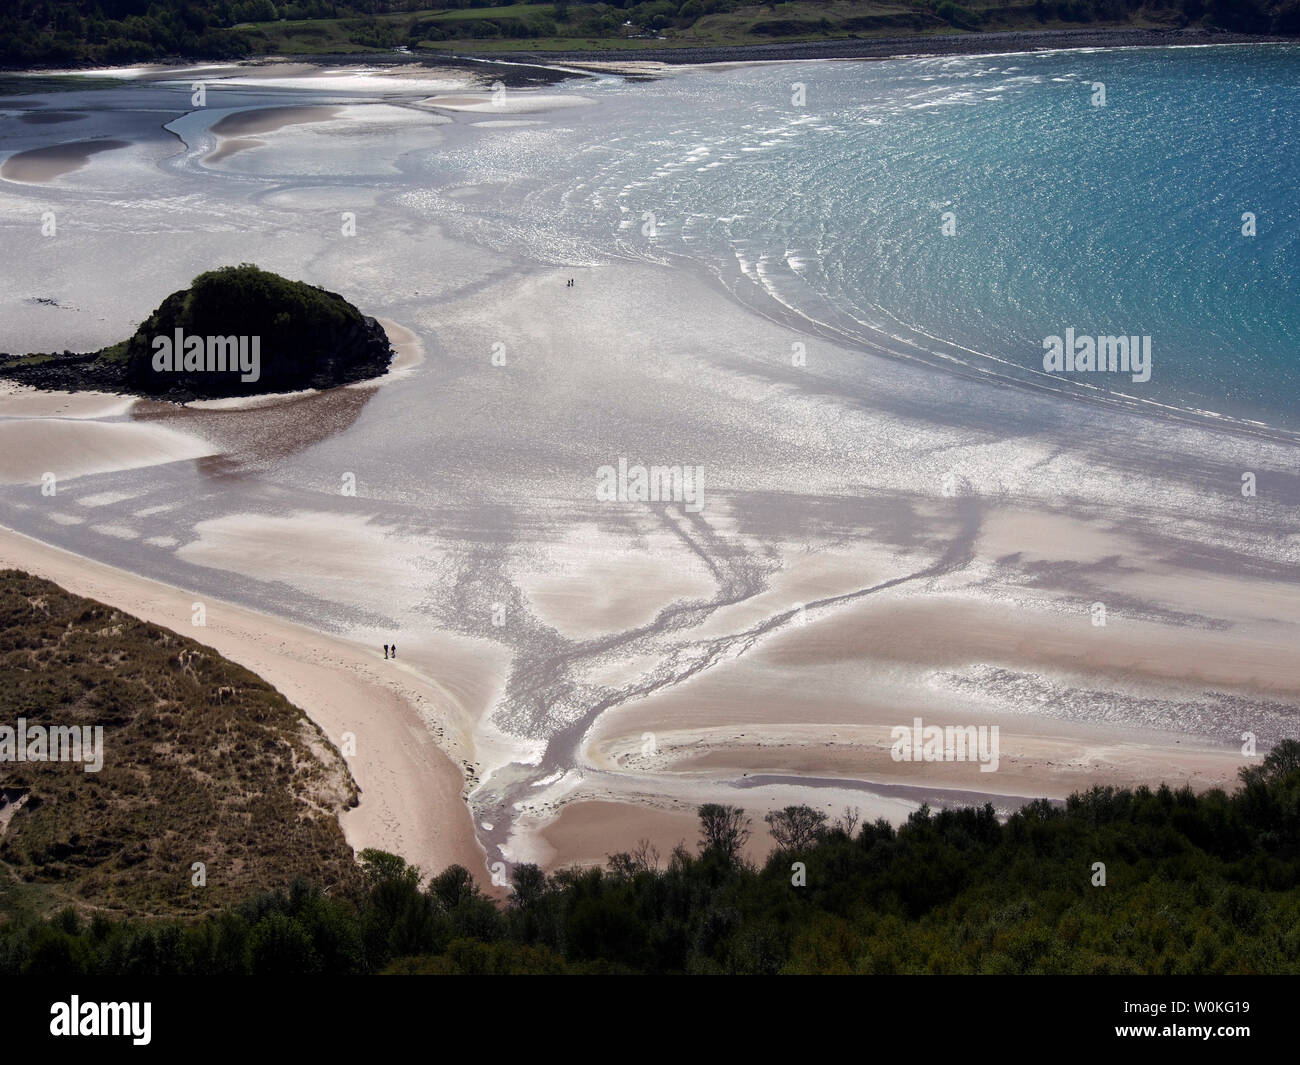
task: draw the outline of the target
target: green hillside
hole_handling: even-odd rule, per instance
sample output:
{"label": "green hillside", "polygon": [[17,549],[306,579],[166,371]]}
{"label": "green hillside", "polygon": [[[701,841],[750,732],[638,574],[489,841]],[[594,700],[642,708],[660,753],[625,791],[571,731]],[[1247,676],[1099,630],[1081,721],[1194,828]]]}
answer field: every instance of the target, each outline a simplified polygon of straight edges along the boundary
{"label": "green hillside", "polygon": [[730,46],[770,41],[1089,27],[1210,27],[1252,34],[1300,34],[1300,0],[965,0],[806,0],[761,4],[738,0],[628,0],[592,3],[574,0],[527,3],[454,0],[435,5],[428,0],[125,0],[10,0],[0,14],[0,67],[113,64],[172,58],[230,59],[272,54],[300,55],[381,52],[397,49],[544,49]]}

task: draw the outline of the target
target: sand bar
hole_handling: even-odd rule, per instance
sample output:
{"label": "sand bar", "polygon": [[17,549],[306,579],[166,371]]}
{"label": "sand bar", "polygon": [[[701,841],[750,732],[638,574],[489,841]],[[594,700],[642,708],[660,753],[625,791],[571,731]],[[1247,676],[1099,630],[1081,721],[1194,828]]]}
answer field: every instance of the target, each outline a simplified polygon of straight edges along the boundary
{"label": "sand bar", "polygon": [[261,108],[227,114],[212,125],[211,132],[221,138],[221,144],[204,158],[206,162],[217,162],[241,151],[265,144],[256,135],[275,132],[287,126],[326,121],[334,117],[341,111],[340,107],[307,105]]}
{"label": "sand bar", "polygon": [[506,90],[494,93],[476,94],[440,95],[429,97],[421,101],[423,105],[449,111],[523,114],[542,112],[555,109],[587,106],[594,103],[592,99],[566,94],[552,94]]}
{"label": "sand bar", "polygon": [[130,147],[128,142],[118,140],[104,139],[55,145],[18,152],[6,159],[0,167],[0,176],[7,180],[28,183],[45,183],[86,166],[93,154]]}
{"label": "sand bar", "polygon": [[250,136],[273,132],[290,125],[298,125],[328,120],[337,114],[342,108],[326,106],[285,106],[240,111],[224,116],[210,128],[213,133],[223,137]]}
{"label": "sand bar", "polygon": [[102,472],[130,469],[198,458],[215,453],[218,449],[200,439],[162,426],[68,418],[23,419],[0,420],[0,484],[41,484],[48,473],[61,480]]}

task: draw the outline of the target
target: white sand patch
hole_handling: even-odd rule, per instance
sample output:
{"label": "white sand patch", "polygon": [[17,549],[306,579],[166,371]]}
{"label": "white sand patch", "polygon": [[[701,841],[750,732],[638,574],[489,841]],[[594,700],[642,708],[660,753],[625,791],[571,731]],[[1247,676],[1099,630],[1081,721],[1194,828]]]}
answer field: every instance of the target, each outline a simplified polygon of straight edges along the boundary
{"label": "white sand patch", "polygon": [[44,391],[10,382],[0,382],[0,416],[37,418],[54,417],[66,419],[98,419],[126,415],[137,401],[133,397],[95,392],[71,393]]}
{"label": "white sand patch", "polygon": [[596,103],[593,99],[573,95],[507,90],[503,93],[495,96],[491,93],[475,94],[463,94],[452,96],[432,96],[420,102],[424,105],[453,111],[513,114],[542,112],[557,109],[590,106]]}
{"label": "white sand patch", "polygon": [[591,523],[575,526],[563,543],[541,544],[528,561],[517,565],[515,580],[540,618],[569,638],[582,639],[635,627],[651,622],[662,608],[678,600],[709,598],[717,587],[705,564],[668,531],[656,527],[637,537],[611,532]]}
{"label": "white sand patch", "polygon": [[64,525],[77,525],[84,524],[85,520],[84,518],[58,511],[49,514],[50,519],[59,524]]}
{"label": "white sand patch", "polygon": [[[130,66],[100,68],[95,70],[96,76],[126,79],[133,79],[171,69],[160,65],[138,65]],[[83,77],[87,74],[84,69],[70,68],[52,68],[33,71],[19,71],[9,72],[9,76],[20,77],[75,76]]]}
{"label": "white sand patch", "polygon": [[353,388],[377,387],[387,382],[397,375],[405,376],[405,372],[409,371],[423,362],[425,358],[423,344],[419,337],[409,329],[389,319],[380,318],[376,319],[384,329],[395,352],[387,374],[347,386]]}
{"label": "white sand patch", "polygon": [[217,449],[205,441],[167,428],[130,423],[107,423],[58,419],[0,421],[0,484],[40,483],[43,474],[49,472],[61,481],[89,474],[145,467],[213,455]]}
{"label": "white sand patch", "polygon": [[269,68],[262,71],[248,70],[221,79],[221,85],[245,85],[257,88],[282,88],[339,93],[443,92],[461,89],[473,82],[444,68],[412,67],[407,74],[368,68],[350,68],[328,69],[298,65],[297,69]]}
{"label": "white sand patch", "polygon": [[146,537],[143,541],[147,544],[162,548],[172,548],[179,542],[175,537],[169,536],[156,536],[154,537]]}
{"label": "white sand patch", "polygon": [[182,546],[176,554],[185,561],[267,581],[283,581],[307,593],[340,602],[355,603],[368,590],[381,595],[386,610],[414,610],[425,594],[427,548],[400,536],[394,529],[374,523],[369,515],[302,511],[289,518],[242,513],[200,522],[193,528],[197,538]]}
{"label": "white sand patch", "polygon": [[139,532],[128,527],[117,524],[108,523],[89,526],[91,530],[102,535],[109,536],[120,539],[131,540],[139,539]]}
{"label": "white sand patch", "polygon": [[378,198],[383,194],[382,190],[354,185],[344,186],[298,187],[268,194],[262,197],[261,202],[269,206],[289,208],[295,210],[323,210],[354,211],[361,207],[373,206]]}
{"label": "white sand patch", "polygon": [[339,109],[336,122],[347,122],[354,126],[379,127],[413,126],[426,129],[429,125],[445,125],[455,121],[447,116],[431,115],[422,109],[378,103],[363,103],[343,106]]}
{"label": "white sand patch", "polygon": [[79,497],[76,501],[79,506],[91,508],[113,505],[134,498],[137,493],[117,491],[106,491],[100,493]]}
{"label": "white sand patch", "polygon": [[243,410],[272,408],[318,393],[318,389],[305,389],[291,392],[246,396],[236,396],[197,400],[193,400],[185,404],[187,409],[205,410]]}

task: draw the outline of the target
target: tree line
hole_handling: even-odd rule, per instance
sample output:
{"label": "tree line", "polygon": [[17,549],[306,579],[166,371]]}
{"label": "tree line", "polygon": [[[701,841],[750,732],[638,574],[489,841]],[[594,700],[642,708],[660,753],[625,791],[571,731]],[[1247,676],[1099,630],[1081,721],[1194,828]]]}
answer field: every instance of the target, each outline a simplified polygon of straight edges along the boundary
{"label": "tree line", "polygon": [[1261,764],[1243,770],[1237,791],[1096,787],[1058,804],[1036,800],[1001,821],[991,806],[916,811],[897,830],[884,820],[862,823],[852,809],[835,819],[805,805],[772,812],[765,819],[775,847],[759,867],[744,858],[755,825],[741,808],[714,804],[699,807],[700,837],[694,849],[680,844],[665,859],[645,840],[599,867],[545,873],[533,864],[513,868],[510,899],[502,905],[484,893],[467,870],[455,865],[428,879],[400,857],[375,850],[361,852],[362,883],[333,896],[303,881],[195,921],[118,920],[68,909],[47,920],[19,919],[0,925],[0,975],[626,973],[711,974],[844,973],[1300,973],[1300,741],[1277,744]]}
{"label": "tree line", "polygon": [[[470,36],[621,36],[625,20],[647,30],[686,29],[705,16],[760,5],[750,0],[562,0],[550,5],[550,15],[431,21],[416,16],[438,11],[511,6],[518,0],[7,0],[0,12],[0,66],[14,68],[37,66],[110,64],[179,58],[228,60],[263,54],[274,47],[256,24],[324,19],[338,20],[345,42],[358,48],[384,48]],[[755,24],[751,31],[771,36],[844,34],[877,27],[884,17],[902,33],[908,26],[936,28],[946,24],[961,30],[1030,28],[1034,23],[1125,23],[1137,15],[1164,25],[1203,25],[1245,33],[1300,34],[1300,0],[1043,0],[997,3],[914,0],[860,16],[827,20],[828,6],[811,0],[767,6],[787,16]]]}

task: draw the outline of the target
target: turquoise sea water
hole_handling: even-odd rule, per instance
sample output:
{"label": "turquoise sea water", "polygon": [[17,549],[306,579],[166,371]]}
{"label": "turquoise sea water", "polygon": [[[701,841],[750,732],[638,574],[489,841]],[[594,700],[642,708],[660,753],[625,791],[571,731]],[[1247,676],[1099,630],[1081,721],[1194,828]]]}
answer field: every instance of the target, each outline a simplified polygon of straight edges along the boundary
{"label": "turquoise sea water", "polygon": [[[431,166],[443,180],[497,175],[509,190],[494,208],[477,203],[463,224],[485,236],[568,261],[585,254],[696,260],[753,305],[873,347],[1061,387],[1060,378],[1042,378],[1043,340],[1071,328],[1078,334],[1151,336],[1153,373],[1145,384],[1117,374],[1076,374],[1067,391],[1089,386],[1152,402],[1300,429],[1300,223],[1296,205],[1300,174],[1300,47],[1235,46],[768,65],[679,73],[654,85],[571,86],[601,102],[570,123],[469,145],[443,153]],[[1242,235],[1247,212],[1255,216],[1256,236]],[[1094,106],[1097,82],[1105,85],[1105,106]],[[957,233],[943,235],[945,211]]]}

